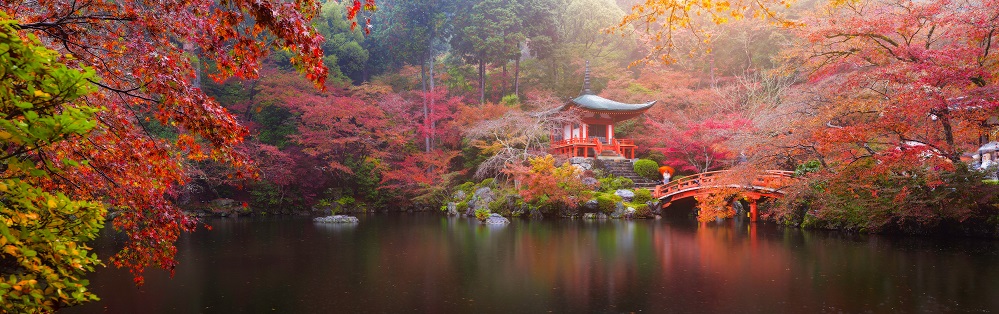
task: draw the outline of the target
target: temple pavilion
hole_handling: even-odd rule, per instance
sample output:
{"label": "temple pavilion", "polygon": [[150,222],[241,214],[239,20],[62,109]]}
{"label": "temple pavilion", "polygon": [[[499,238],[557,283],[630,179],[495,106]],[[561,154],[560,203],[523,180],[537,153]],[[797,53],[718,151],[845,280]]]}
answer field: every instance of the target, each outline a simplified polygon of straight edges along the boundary
{"label": "temple pavilion", "polygon": [[657,101],[652,101],[640,104],[629,104],[607,99],[593,94],[590,89],[589,68],[589,62],[587,62],[584,78],[584,86],[581,95],[571,100],[559,110],[569,110],[576,109],[580,114],[580,124],[563,125],[561,132],[556,131],[551,137],[551,148],[553,153],[567,155],[571,157],[594,157],[623,158],[634,159],[636,145],[633,140],[617,138],[614,131],[614,124],[637,117],[655,105]]}

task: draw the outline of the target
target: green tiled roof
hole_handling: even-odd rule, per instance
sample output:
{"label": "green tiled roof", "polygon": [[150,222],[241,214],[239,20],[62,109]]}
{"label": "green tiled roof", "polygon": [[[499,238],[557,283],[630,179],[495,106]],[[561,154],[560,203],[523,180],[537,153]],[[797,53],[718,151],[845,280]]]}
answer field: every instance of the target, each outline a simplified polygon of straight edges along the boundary
{"label": "green tiled roof", "polygon": [[658,101],[653,101],[641,104],[627,104],[611,100],[598,96],[589,94],[585,94],[573,99],[572,102],[578,106],[585,109],[597,111],[616,111],[620,112],[639,111],[643,111],[654,105]]}

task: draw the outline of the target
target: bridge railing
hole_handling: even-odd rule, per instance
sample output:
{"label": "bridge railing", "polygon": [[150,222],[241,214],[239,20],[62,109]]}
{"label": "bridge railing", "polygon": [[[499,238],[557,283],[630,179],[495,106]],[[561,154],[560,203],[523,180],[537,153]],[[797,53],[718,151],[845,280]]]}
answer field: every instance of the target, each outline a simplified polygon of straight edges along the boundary
{"label": "bridge railing", "polygon": [[[667,196],[686,190],[717,186],[717,175],[728,172],[726,169],[719,171],[711,171],[689,176],[670,182],[665,185],[657,185],[652,195],[657,198],[661,198]],[[763,188],[778,189],[788,185],[794,180],[792,171],[769,170],[755,176],[751,182],[752,187],[757,188]]]}

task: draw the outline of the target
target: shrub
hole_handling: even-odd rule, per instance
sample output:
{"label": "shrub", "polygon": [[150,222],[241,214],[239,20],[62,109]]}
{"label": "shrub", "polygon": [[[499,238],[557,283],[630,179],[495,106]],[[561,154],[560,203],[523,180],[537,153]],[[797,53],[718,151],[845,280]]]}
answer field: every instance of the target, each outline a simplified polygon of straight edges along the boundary
{"label": "shrub", "polygon": [[645,218],[649,218],[653,216],[649,206],[647,204],[641,203],[643,204],[633,204],[633,208],[637,209],[636,210],[635,215],[636,217]]}
{"label": "shrub", "polygon": [[554,157],[550,155],[532,158],[529,161],[530,166],[518,165],[504,171],[520,182],[519,193],[523,200],[544,211],[550,211],[554,209],[572,209],[580,202],[586,200],[586,193],[590,188],[583,183],[580,175],[581,171],[567,162],[560,166],[556,166]]}
{"label": "shrub", "polygon": [[456,191],[459,190],[463,191],[467,193],[473,191],[475,184],[474,182],[466,182],[454,188]]}
{"label": "shrub", "polygon": [[501,100],[500,103],[508,107],[513,107],[519,105],[520,103],[519,97],[515,94],[505,95]]}
{"label": "shrub", "polygon": [[488,204],[488,207],[491,212],[494,212],[498,213],[502,211],[505,207],[506,203],[506,198],[504,197],[499,197],[493,201]]}
{"label": "shrub", "polygon": [[484,221],[489,217],[491,213],[488,209],[480,208],[475,211],[475,217],[480,221]]}
{"label": "shrub", "polygon": [[666,156],[662,153],[658,151],[651,151],[646,156],[645,154],[644,159],[648,159],[656,162],[660,164],[664,162],[666,160]]}
{"label": "shrub", "polygon": [[599,193],[596,197],[597,202],[599,211],[609,215],[609,214],[613,213],[616,208],[616,203],[624,200],[619,196],[609,193]]}
{"label": "shrub", "polygon": [[495,180],[494,178],[486,178],[488,179],[484,179],[483,181],[476,185],[477,188],[486,187],[492,187]]}
{"label": "shrub", "polygon": [[633,187],[634,183],[632,180],[625,177],[616,177],[612,175],[610,176],[599,179],[600,185],[601,190],[605,192],[611,192],[615,191],[619,189],[629,189]]}
{"label": "shrub", "polygon": [[660,180],[662,175],[658,172],[659,164],[653,160],[645,159],[640,159],[635,161],[633,165],[633,169],[635,173],[643,177],[653,180]]}
{"label": "shrub", "polygon": [[644,204],[649,201],[654,200],[650,190],[642,188],[635,188],[634,191],[635,195],[632,202],[639,204]]}

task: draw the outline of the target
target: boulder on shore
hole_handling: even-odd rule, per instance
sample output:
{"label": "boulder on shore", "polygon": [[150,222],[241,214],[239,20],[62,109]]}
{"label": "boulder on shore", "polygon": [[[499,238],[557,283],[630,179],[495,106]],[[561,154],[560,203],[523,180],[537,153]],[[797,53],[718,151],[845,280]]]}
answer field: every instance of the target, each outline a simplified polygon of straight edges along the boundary
{"label": "boulder on shore", "polygon": [[489,203],[495,200],[495,196],[491,188],[487,187],[483,187],[476,190],[473,194],[471,199],[468,203],[468,207],[465,213],[466,216],[473,217],[475,216],[475,211],[481,209],[489,209]]}
{"label": "boulder on shore", "polygon": [[494,213],[493,213],[482,223],[489,224],[509,224],[510,222],[508,219],[498,214]]}
{"label": "boulder on shore", "polygon": [[314,218],[314,222],[329,223],[357,223],[359,222],[358,218],[352,216],[340,215],[331,215],[333,216],[318,217]]}
{"label": "boulder on shore", "polygon": [[618,196],[622,197],[623,201],[628,202],[632,201],[635,196],[635,194],[633,190],[627,189],[617,189],[614,194]]}
{"label": "boulder on shore", "polygon": [[446,206],[446,214],[449,216],[458,216],[459,214],[457,210],[457,204],[454,202],[448,202]]}

